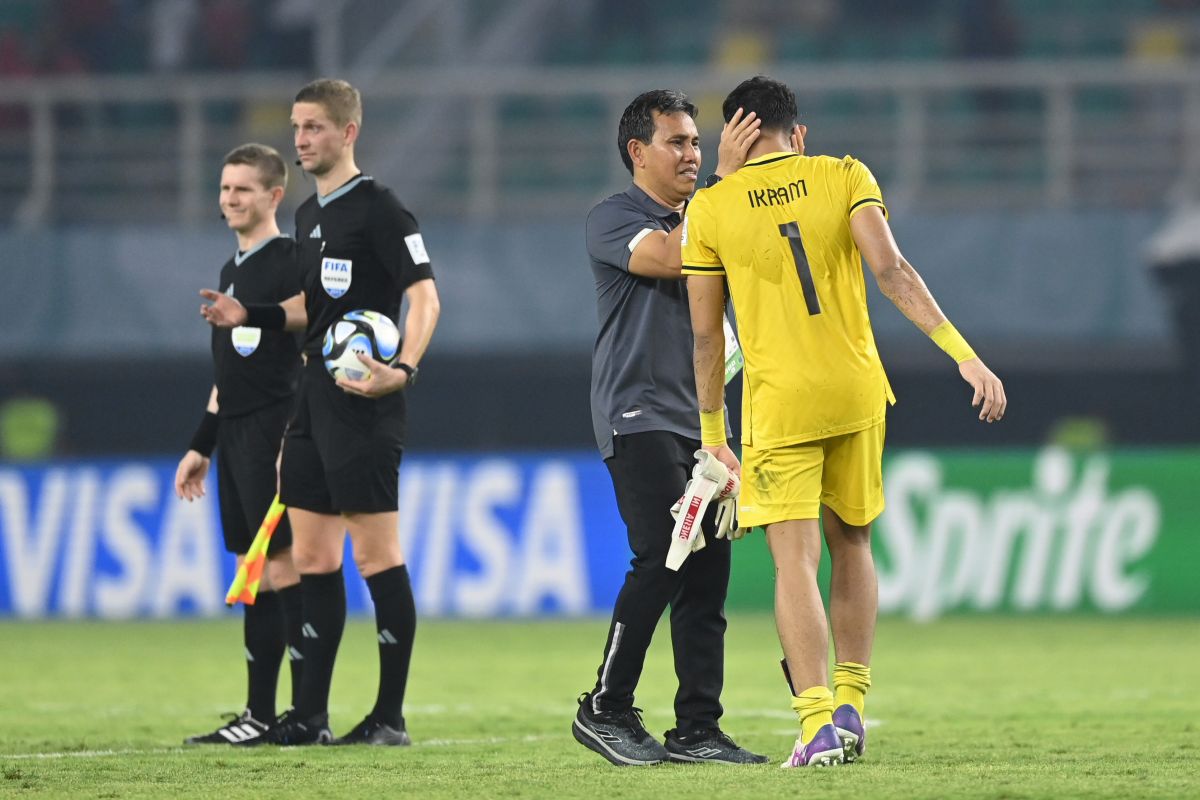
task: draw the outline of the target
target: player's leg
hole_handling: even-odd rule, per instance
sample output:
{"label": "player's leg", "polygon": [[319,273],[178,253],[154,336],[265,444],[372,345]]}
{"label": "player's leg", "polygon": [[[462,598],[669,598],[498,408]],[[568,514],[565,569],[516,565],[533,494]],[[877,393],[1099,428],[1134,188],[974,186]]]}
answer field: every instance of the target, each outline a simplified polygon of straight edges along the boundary
{"label": "player's leg", "polygon": [[571,730],[577,741],[617,765],[651,765],[667,759],[668,754],[662,744],[648,734],[633,703],[648,648],[657,623],[679,587],[682,573],[667,569],[665,563],[674,522],[669,509],[682,495],[693,461],[690,454],[682,459],[676,436],[660,430],[616,436],[614,440],[614,455],[605,462],[612,478],[618,509],[627,528],[628,545],[634,554],[614,606],[605,647],[593,690],[583,695]]}
{"label": "player's leg", "polygon": [[399,540],[397,510],[367,513],[346,513],[345,518],[351,539],[356,566],[365,580],[374,605],[379,659],[379,682],[376,701],[368,715],[349,732],[333,742],[342,745],[361,744],[404,746],[411,743],[403,713],[403,707],[417,624],[414,596]]}
{"label": "player's leg", "polygon": [[[289,646],[299,647],[299,639],[289,640],[289,625],[285,597],[295,605],[299,595],[299,577],[292,564],[290,552],[292,541],[290,526],[286,518],[280,520],[268,546],[266,566],[255,604],[245,606],[249,631],[246,644],[247,658],[251,660],[251,699],[249,706],[256,718],[273,725],[275,720],[276,696],[281,662]],[[244,521],[243,527],[248,547],[275,497],[278,483],[277,460],[289,413],[290,401],[283,401],[226,422],[224,433],[232,437],[227,446],[225,459]]]}
{"label": "player's leg", "polygon": [[333,504],[343,513],[343,522],[350,535],[355,561],[367,584],[375,609],[380,666],[379,685],[375,707],[357,726],[334,742],[340,744],[409,745],[403,714],[403,705],[416,627],[415,607],[411,585],[400,547],[398,525],[398,483],[406,421],[406,398],[402,391],[373,400],[349,395],[332,383],[325,383],[324,403],[329,413],[314,422],[325,468],[325,478]]}
{"label": "player's leg", "polygon": [[[259,738],[275,721],[275,695],[279,669],[284,650],[280,604],[272,591],[259,593],[254,605],[243,605],[243,650],[247,673],[247,690],[244,711],[211,733],[193,736],[184,741],[188,744],[240,744]],[[247,486],[247,476],[253,476],[255,468],[253,453],[247,451],[247,422],[245,418],[225,419],[218,432],[216,468],[219,508],[225,549],[236,554],[239,568],[257,530],[258,522],[250,523],[247,512],[254,487]]]}
{"label": "player's leg", "polygon": [[[767,757],[747,751],[721,730],[718,723],[723,711],[720,701],[724,674],[724,639],[727,626],[724,611],[730,571],[731,541],[717,538],[712,533],[714,512],[705,518],[706,546],[688,557],[681,570],[681,587],[671,602],[670,624],[675,670],[679,686],[675,699],[676,727],[666,732],[664,744],[672,761],[689,763],[708,762],[732,764],[760,764],[769,762]],[[684,445],[682,455],[686,466],[694,464],[694,454],[699,442]]]}
{"label": "player's leg", "polygon": [[[724,604],[729,582],[731,543],[728,539],[715,539],[710,524],[704,524],[706,547],[689,555],[681,570],[681,586],[670,604],[671,639],[678,689],[675,697],[676,733],[686,736],[717,728],[723,709],[720,702],[724,676],[724,641],[727,624],[724,613]],[[706,523],[711,521],[712,514],[706,516]]]}
{"label": "player's leg", "polygon": [[280,529],[286,525],[287,547],[277,552],[273,536],[267,559],[265,578],[273,592],[279,599],[287,658],[289,664],[291,692],[289,706],[294,708],[298,701],[302,679],[303,661],[303,594],[300,584],[300,576],[293,563],[291,551],[291,530],[285,514],[274,535],[279,537]]}
{"label": "player's leg", "polygon": [[284,442],[280,473],[280,499],[287,507],[287,518],[292,534],[292,561],[300,577],[301,607],[302,667],[299,693],[294,695],[294,708],[256,743],[293,745],[324,743],[333,739],[328,724],[328,700],[333,668],[345,623],[346,597],[341,568],[345,525],[333,506],[326,483],[323,463],[312,436],[307,377],[302,382],[296,413]]}
{"label": "player's leg", "polygon": [[828,626],[816,576],[821,556],[821,535],[818,521],[823,451],[819,445],[807,444],[771,450],[743,448],[744,457],[740,521],[747,526],[764,525],[776,575],[775,608],[777,629],[791,677],[794,695],[792,705],[800,720],[801,733],[790,759],[783,766],[807,766],[842,762],[842,744],[832,723],[833,696],[827,684]]}
{"label": "player's leg", "polygon": [[340,515],[320,513],[290,506],[287,511],[293,532],[293,560],[299,574],[302,597],[303,668],[300,694],[294,707],[298,720],[311,720],[318,728],[323,720],[327,725],[328,701],[333,671],[346,620],[346,596],[342,565],[343,544],[345,536],[344,522]]}
{"label": "player's leg", "polygon": [[883,510],[881,459],[884,435],[883,422],[869,429],[833,438],[826,441],[826,463],[822,496],[825,540],[831,556],[830,612],[836,661],[833,676],[835,699],[834,722],[843,741],[845,760],[854,761],[865,753],[867,736],[864,711],[865,695],[871,684],[870,662],[878,605],[877,579],[870,543],[870,524]]}
{"label": "player's leg", "polygon": [[[292,534],[290,522],[286,513],[278,522],[268,548],[264,581],[278,599],[280,610],[279,622],[285,642],[290,674],[290,707],[294,708],[299,698],[303,665],[303,594],[300,584],[300,577],[292,558]],[[254,478],[255,505],[250,510],[250,519],[258,519],[258,526],[279,489],[279,455],[289,419],[293,416],[294,401],[290,398],[256,413],[256,450],[261,454]]]}

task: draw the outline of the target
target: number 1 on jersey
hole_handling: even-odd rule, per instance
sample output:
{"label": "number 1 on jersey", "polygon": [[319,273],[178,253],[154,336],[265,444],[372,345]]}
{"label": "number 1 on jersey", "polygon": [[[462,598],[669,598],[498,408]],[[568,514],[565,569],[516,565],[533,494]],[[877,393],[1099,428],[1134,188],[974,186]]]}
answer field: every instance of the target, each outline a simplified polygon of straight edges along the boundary
{"label": "number 1 on jersey", "polygon": [[797,221],[779,224],[780,235],[788,239],[809,315],[821,314],[821,310],[814,283],[809,262],[802,241]]}

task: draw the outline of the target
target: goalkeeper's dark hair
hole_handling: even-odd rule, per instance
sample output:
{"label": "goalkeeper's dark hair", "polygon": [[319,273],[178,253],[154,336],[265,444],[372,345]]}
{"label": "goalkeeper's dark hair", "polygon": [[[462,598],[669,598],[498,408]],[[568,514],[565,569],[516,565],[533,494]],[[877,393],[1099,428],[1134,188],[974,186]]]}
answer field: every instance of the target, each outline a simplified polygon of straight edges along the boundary
{"label": "goalkeeper's dark hair", "polygon": [[727,96],[722,105],[723,118],[727,122],[731,119],[738,109],[742,108],[746,114],[754,112],[761,123],[761,131],[771,130],[789,133],[798,122],[799,115],[795,94],[787,85],[762,75],[758,75],[742,82]]}
{"label": "goalkeeper's dark hair", "polygon": [[255,143],[248,143],[235,148],[224,157],[223,165],[247,165],[256,169],[265,188],[269,190],[277,187],[286,189],[288,176],[286,165],[278,151],[267,145]]}
{"label": "goalkeeper's dark hair", "polygon": [[636,97],[625,109],[620,120],[618,132],[618,148],[623,163],[629,172],[633,174],[633,165],[628,150],[628,142],[634,139],[648,144],[652,141],[656,124],[653,112],[657,110],[661,114],[684,113],[695,119],[698,114],[698,109],[684,93],[676,91],[659,89],[645,92]]}

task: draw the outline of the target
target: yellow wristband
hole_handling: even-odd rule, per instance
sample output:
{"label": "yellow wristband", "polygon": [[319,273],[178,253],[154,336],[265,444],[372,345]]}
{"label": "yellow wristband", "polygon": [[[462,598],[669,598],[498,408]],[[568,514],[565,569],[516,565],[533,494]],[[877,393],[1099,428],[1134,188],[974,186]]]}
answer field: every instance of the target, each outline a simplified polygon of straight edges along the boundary
{"label": "yellow wristband", "polygon": [[936,327],[930,332],[929,336],[939,347],[958,363],[966,361],[977,357],[971,347],[953,325],[947,320]]}
{"label": "yellow wristband", "polygon": [[726,444],[724,408],[710,412],[701,411],[700,415],[702,444],[706,446],[720,446]]}

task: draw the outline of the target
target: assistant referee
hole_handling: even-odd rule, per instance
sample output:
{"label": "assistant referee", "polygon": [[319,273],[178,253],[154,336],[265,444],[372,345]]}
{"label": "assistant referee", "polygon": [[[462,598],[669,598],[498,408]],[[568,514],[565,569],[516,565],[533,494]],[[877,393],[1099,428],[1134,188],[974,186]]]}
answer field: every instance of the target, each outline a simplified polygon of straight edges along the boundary
{"label": "assistant referee", "polygon": [[[299,376],[301,363],[297,338],[290,333],[244,326],[232,329],[213,328],[211,340],[215,380],[204,417],[177,469],[175,484],[177,496],[190,501],[205,493],[204,483],[214,448],[219,450],[217,474],[220,515],[225,547],[242,561],[276,492],[278,456]],[[275,214],[286,189],[287,169],[277,150],[260,144],[246,144],[233,149],[223,160],[219,201],[223,217],[237,236],[238,250],[220,269],[220,291],[251,303],[276,303],[293,296],[299,289],[295,240],[280,233]],[[293,704],[298,696],[301,671],[301,589],[291,556],[292,532],[286,520],[281,520],[269,545],[263,586],[254,604],[244,606],[243,636],[248,678],[246,710],[211,733],[189,737],[185,744],[241,743],[258,738],[276,721],[276,687],[284,650],[290,655]]]}

